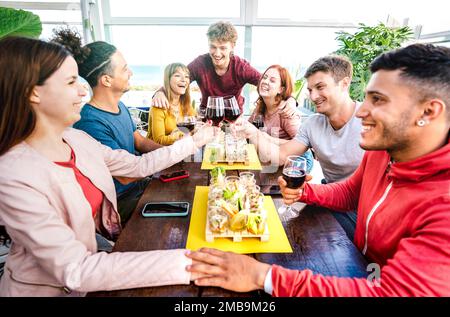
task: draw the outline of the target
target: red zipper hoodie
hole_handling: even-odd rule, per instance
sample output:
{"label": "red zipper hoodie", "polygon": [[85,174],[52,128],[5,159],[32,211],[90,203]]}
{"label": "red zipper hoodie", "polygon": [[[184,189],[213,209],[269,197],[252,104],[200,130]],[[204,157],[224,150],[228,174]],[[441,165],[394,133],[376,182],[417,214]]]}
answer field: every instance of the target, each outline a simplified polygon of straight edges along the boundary
{"label": "red zipper hoodie", "polygon": [[386,151],[367,151],[360,166],[350,178],[343,182],[326,185],[307,184],[301,199],[304,203],[320,205],[335,210],[358,210],[358,215],[354,243],[370,262],[378,264],[381,268],[380,285],[375,286],[364,278],[348,278],[326,277],[314,274],[309,270],[298,271],[290,270],[274,265],[272,271],[273,295],[280,296],[450,296],[450,143],[436,151],[412,161],[390,164],[390,158]]}

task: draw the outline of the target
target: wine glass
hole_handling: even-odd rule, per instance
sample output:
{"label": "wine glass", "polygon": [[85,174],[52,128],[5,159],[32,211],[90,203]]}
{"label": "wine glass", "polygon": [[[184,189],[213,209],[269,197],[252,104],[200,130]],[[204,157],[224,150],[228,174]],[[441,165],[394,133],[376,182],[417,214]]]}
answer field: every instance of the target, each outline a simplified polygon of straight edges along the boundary
{"label": "wine glass", "polygon": [[238,104],[236,100],[235,96],[227,96],[225,97],[224,98],[224,108],[225,120],[229,122],[230,123],[234,123],[238,118],[241,114],[241,112]]}
{"label": "wine glass", "polygon": [[264,127],[264,116],[261,114],[257,114],[254,118],[252,122],[252,123],[256,128],[260,129]]}
{"label": "wine glass", "polygon": [[220,124],[224,119],[224,101],[223,97],[219,97],[209,96],[208,99],[206,111],[206,119],[212,121],[214,126],[219,126]]}
{"label": "wine glass", "polygon": [[198,121],[206,122],[206,107],[201,107],[198,109],[198,113],[197,117]]}
{"label": "wine glass", "polygon": [[184,116],[182,121],[178,123],[177,122],[177,127],[180,128],[186,128],[191,132],[193,131],[196,123],[196,120],[194,116]]}
{"label": "wine glass", "polygon": [[[282,174],[283,179],[285,180],[287,184],[286,187],[292,189],[297,189],[301,187],[305,181],[306,175],[307,162],[305,158],[297,155],[288,156],[285,162]],[[286,211],[291,212],[291,205],[284,204]]]}

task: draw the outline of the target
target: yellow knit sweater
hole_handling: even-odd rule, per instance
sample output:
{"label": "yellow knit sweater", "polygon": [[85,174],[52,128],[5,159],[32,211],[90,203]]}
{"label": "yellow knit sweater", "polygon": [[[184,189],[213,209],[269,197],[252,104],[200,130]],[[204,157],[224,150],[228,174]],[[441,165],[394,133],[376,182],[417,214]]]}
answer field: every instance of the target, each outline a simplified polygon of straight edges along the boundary
{"label": "yellow knit sweater", "polygon": [[[152,107],[150,111],[149,119],[148,132],[147,137],[158,143],[162,145],[171,145],[176,141],[184,136],[184,133],[177,128],[177,122],[176,117],[167,110],[159,108]],[[183,118],[185,116],[181,108],[179,118]],[[194,116],[196,111],[192,110],[193,111],[185,115]]]}

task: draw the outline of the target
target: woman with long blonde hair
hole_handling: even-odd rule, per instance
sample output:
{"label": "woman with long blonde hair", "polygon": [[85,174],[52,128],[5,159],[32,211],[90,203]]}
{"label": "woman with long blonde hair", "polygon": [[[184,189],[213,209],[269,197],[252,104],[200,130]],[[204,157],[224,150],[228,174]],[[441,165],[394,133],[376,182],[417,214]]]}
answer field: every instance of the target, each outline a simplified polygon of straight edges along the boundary
{"label": "woman with long blonde hair", "polygon": [[185,117],[192,117],[197,114],[191,105],[190,90],[190,74],[188,69],[183,63],[173,63],[166,66],[164,73],[164,87],[170,107],[166,110],[160,108],[152,107],[150,111],[148,133],[147,137],[152,139],[156,142],[163,145],[170,145],[184,136],[184,132],[177,128],[177,124],[182,123]]}

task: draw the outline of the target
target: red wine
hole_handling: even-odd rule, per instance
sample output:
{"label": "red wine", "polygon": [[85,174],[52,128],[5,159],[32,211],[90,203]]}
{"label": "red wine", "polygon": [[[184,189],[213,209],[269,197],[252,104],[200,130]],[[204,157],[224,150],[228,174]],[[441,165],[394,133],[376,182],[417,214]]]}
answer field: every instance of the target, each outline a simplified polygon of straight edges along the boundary
{"label": "red wine", "polygon": [[231,123],[235,121],[236,121],[240,114],[239,112],[235,111],[232,109],[225,109],[225,120]]}
{"label": "red wine", "polygon": [[264,122],[262,121],[253,121],[252,123],[255,127],[259,129],[264,127]]}
{"label": "red wine", "polygon": [[296,189],[302,186],[305,180],[306,174],[304,170],[301,170],[293,168],[288,168],[283,170],[283,178],[287,183],[287,187],[292,189]]}
{"label": "red wine", "polygon": [[223,108],[221,112],[220,109],[217,109],[207,108],[206,115],[206,119],[207,119],[212,121],[214,126],[219,126],[219,124],[223,121],[224,117],[224,115]]}
{"label": "red wine", "polygon": [[190,131],[194,130],[195,126],[195,123],[191,122],[184,122],[180,123],[177,123],[177,127],[184,127],[188,129]]}

